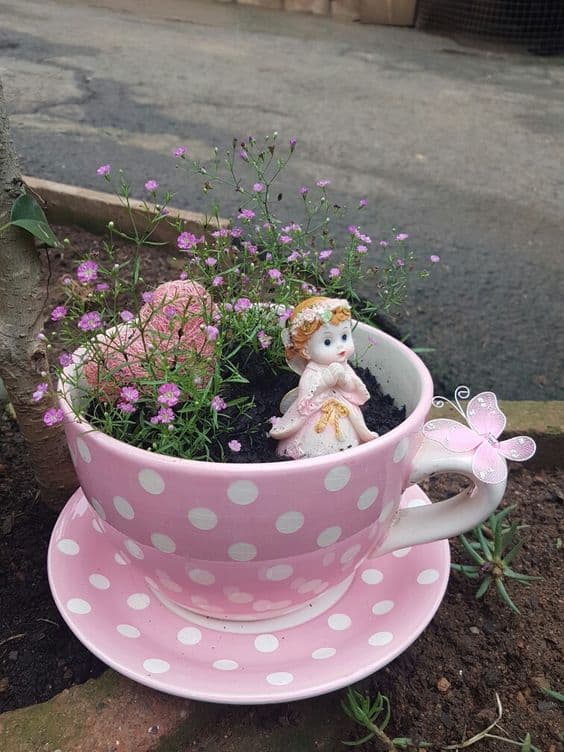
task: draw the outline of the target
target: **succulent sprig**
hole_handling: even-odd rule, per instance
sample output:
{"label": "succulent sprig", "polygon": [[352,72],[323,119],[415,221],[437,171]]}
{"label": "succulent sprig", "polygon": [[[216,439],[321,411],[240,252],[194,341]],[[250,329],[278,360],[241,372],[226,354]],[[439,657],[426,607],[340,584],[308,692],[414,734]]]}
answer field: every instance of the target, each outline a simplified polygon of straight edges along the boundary
{"label": "succulent sprig", "polygon": [[521,613],[510,596],[507,587],[508,581],[515,581],[526,586],[543,578],[519,573],[510,566],[523,547],[524,541],[517,540],[518,532],[529,526],[514,521],[509,523],[507,518],[515,506],[510,506],[491,515],[487,522],[473,529],[469,535],[461,535],[460,540],[464,549],[473,561],[472,565],[454,563],[450,566],[472,580],[481,581],[475,595],[477,599],[482,598],[493,586],[500,598],[514,613]]}

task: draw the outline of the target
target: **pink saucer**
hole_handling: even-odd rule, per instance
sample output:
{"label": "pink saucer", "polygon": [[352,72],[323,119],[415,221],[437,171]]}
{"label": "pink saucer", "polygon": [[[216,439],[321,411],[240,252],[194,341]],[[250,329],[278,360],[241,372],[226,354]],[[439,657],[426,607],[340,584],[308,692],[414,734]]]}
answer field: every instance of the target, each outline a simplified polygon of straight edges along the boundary
{"label": "pink saucer", "polygon": [[[79,489],[70,499],[53,529],[48,556],[48,572],[53,597],[68,626],[87,648],[115,670],[143,684],[174,695],[205,701],[235,704],[272,703],[296,700],[327,693],[351,684],[384,667],[407,648],[428,625],[443,597],[449,577],[450,554],[447,540],[404,549],[364,563],[355,574],[350,585],[336,603],[317,598],[307,609],[272,620],[256,622],[232,622],[209,618],[163,605],[164,598],[131,563],[119,555],[103,532],[96,515]],[[411,486],[402,497],[402,507],[429,503],[428,499],[418,486]],[[99,565],[93,570],[84,562],[97,561]]]}

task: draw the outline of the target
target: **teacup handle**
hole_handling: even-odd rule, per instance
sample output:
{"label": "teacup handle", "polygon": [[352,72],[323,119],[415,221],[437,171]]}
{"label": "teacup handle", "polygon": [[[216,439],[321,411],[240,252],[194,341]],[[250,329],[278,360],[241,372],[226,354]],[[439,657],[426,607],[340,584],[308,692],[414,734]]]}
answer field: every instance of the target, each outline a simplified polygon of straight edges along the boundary
{"label": "teacup handle", "polygon": [[458,453],[447,450],[434,441],[424,438],[423,443],[415,457],[410,475],[410,483],[417,483],[434,473],[458,473],[470,479],[475,484],[449,499],[420,507],[404,508],[399,511],[386,538],[370,556],[380,556],[401,548],[456,536],[477,526],[495,510],[501,501],[505,492],[506,480],[496,484],[485,483],[475,476],[472,470],[472,452]]}

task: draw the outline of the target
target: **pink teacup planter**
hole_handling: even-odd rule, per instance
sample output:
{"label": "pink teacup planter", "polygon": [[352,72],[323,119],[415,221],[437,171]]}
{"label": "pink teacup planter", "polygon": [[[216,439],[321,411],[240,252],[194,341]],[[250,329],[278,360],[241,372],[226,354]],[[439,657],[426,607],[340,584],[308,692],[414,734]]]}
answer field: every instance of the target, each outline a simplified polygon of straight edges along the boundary
{"label": "pink teacup planter", "polygon": [[[398,405],[406,405],[406,421],[388,433],[359,446],[338,453],[297,461],[254,464],[211,463],[167,457],[133,447],[92,429],[85,421],[76,418],[70,406],[83,395],[79,388],[60,383],[67,439],[83,492],[97,515],[96,524],[112,545],[116,561],[130,563],[142,574],[154,596],[175,613],[190,612],[233,622],[271,619],[307,607],[320,596],[328,607],[338,601],[351,585],[355,572],[367,559],[407,547],[454,536],[479,524],[499,505],[505,489],[505,471],[495,479],[476,477],[475,457],[486,442],[503,469],[506,462],[497,450],[497,423],[485,438],[468,428],[468,436],[451,451],[448,447],[449,426],[438,426],[437,440],[425,437],[423,429],[433,396],[431,376],[421,360],[399,341],[363,323],[354,329],[359,365],[367,366]],[[411,485],[436,472],[456,472],[471,478],[473,487],[448,500],[428,506],[398,509],[403,492]]]}

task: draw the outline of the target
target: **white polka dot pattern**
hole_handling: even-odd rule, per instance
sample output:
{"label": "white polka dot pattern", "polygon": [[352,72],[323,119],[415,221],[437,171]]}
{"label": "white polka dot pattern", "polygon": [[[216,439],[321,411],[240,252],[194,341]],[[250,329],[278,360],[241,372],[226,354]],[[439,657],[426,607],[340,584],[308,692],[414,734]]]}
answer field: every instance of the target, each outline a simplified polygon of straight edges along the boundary
{"label": "white polka dot pattern", "polygon": [[67,609],[71,612],[75,614],[85,615],[90,613],[92,609],[90,603],[84,599],[75,597],[68,600],[67,605]]}
{"label": "white polka dot pattern", "polygon": [[224,671],[231,671],[235,670],[239,668],[239,664],[235,661],[230,659],[218,659],[213,664],[213,668]]}
{"label": "white polka dot pattern", "polygon": [[167,661],[157,658],[148,658],[143,663],[143,667],[148,673],[153,674],[160,674],[168,672],[170,669],[170,665]]}
{"label": "white polka dot pattern", "polygon": [[335,631],[342,631],[347,629],[351,627],[352,622],[351,618],[347,614],[337,613],[329,616],[328,620],[328,624],[331,629]]}
{"label": "white polka dot pattern", "polygon": [[280,565],[275,565],[267,569],[265,575],[267,580],[276,581],[280,581],[284,580],[288,578],[292,575],[294,570],[292,566],[288,564],[278,564]]}
{"label": "white polka dot pattern", "polygon": [[192,509],[188,513],[188,518],[191,524],[196,528],[203,531],[208,531],[214,529],[218,523],[218,518],[215,512],[210,509],[203,507],[197,507]]}
{"label": "white polka dot pattern", "polygon": [[124,544],[130,554],[136,558],[141,560],[144,559],[144,554],[139,544],[134,541],[130,539],[126,539]]}
{"label": "white polka dot pattern", "polygon": [[351,478],[351,469],[347,466],[343,465],[332,468],[326,475],[324,481],[325,489],[331,492],[341,491],[349,482]]}
{"label": "white polka dot pattern", "polygon": [[57,544],[58,550],[62,553],[69,556],[74,556],[78,554],[80,550],[79,544],[75,540],[69,539],[61,539]]}
{"label": "white polka dot pattern", "polygon": [[278,532],[285,534],[291,534],[296,532],[303,527],[305,519],[304,514],[298,511],[288,511],[277,518],[275,525]]}
{"label": "white polka dot pattern", "polygon": [[406,455],[408,451],[409,445],[409,438],[403,438],[396,447],[394,451],[393,458],[393,462],[397,464],[403,460]]}
{"label": "white polka dot pattern", "polygon": [[242,542],[241,542],[230,545],[228,549],[228,554],[229,558],[235,561],[243,562],[250,561],[257,556],[257,549],[253,544]]}
{"label": "white polka dot pattern", "polygon": [[247,505],[252,503],[258,498],[258,489],[254,482],[247,480],[234,481],[228,488],[227,493],[229,499],[234,503],[240,505]]}
{"label": "white polka dot pattern", "polygon": [[123,636],[131,639],[135,639],[141,637],[141,633],[139,629],[129,624],[119,624],[116,628],[119,634]]}
{"label": "white polka dot pattern", "polygon": [[135,593],[130,595],[127,599],[127,604],[131,609],[136,610],[142,610],[148,607],[150,603],[150,599],[148,595],[144,593]]}
{"label": "white polka dot pattern", "polygon": [[337,652],[335,648],[326,647],[322,647],[317,649],[312,652],[311,657],[315,660],[324,660],[333,657]]}
{"label": "white polka dot pattern", "polygon": [[320,533],[317,538],[317,545],[320,547],[326,547],[333,544],[339,539],[342,533],[341,527],[337,526],[334,526],[327,528]]}
{"label": "white polka dot pattern", "polygon": [[177,637],[178,641],[184,645],[196,645],[201,642],[202,638],[202,633],[198,628],[192,627],[184,627],[177,633]]}
{"label": "white polka dot pattern", "polygon": [[153,545],[159,550],[165,553],[173,553],[176,549],[176,545],[174,541],[171,537],[167,535],[162,533],[155,532],[151,534],[151,541]]}
{"label": "white polka dot pattern", "polygon": [[130,503],[124,498],[120,496],[114,496],[113,500],[113,504],[115,508],[119,515],[125,519],[130,520],[134,519],[135,514],[134,510]]}
{"label": "white polka dot pattern", "polygon": [[438,580],[439,576],[439,572],[434,569],[425,569],[418,574],[417,579],[417,583],[423,585],[429,585],[434,583]]}
{"label": "white polka dot pattern", "polygon": [[393,635],[391,632],[381,631],[383,632],[378,632],[371,635],[368,640],[369,645],[377,647],[388,645],[393,639]]}
{"label": "white polka dot pattern", "polygon": [[289,684],[293,682],[294,678],[293,674],[286,672],[274,672],[266,675],[266,680],[270,685],[275,686],[284,686]]}
{"label": "white polka dot pattern", "polygon": [[101,574],[97,573],[94,573],[89,576],[89,581],[91,585],[97,589],[102,590],[107,590],[110,586],[110,582],[108,578]]}
{"label": "white polka dot pattern", "polygon": [[163,493],[165,486],[163,478],[155,471],[151,469],[143,469],[138,474],[138,480],[141,487],[148,493],[154,495],[159,495]]}
{"label": "white polka dot pattern", "polygon": [[90,464],[91,460],[91,453],[89,448],[87,444],[83,438],[78,437],[76,441],[78,451],[82,459],[86,464]]}
{"label": "white polka dot pattern", "polygon": [[256,637],[254,641],[254,645],[257,651],[263,653],[271,653],[277,650],[279,646],[279,642],[278,638],[274,635],[270,634],[263,634]]}

